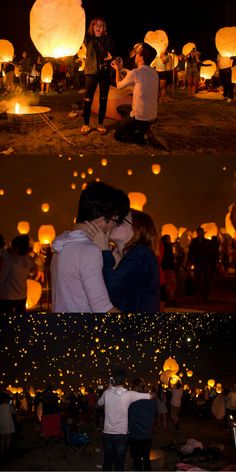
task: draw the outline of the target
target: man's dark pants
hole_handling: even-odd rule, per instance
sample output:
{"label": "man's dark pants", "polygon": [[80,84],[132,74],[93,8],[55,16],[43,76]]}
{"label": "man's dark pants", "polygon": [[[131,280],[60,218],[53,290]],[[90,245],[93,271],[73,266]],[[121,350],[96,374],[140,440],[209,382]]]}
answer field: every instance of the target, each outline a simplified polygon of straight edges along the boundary
{"label": "man's dark pants", "polygon": [[104,432],[103,437],[104,460],[103,469],[105,471],[112,471],[114,466],[115,471],[124,471],[124,464],[128,443],[128,434],[105,434]]}

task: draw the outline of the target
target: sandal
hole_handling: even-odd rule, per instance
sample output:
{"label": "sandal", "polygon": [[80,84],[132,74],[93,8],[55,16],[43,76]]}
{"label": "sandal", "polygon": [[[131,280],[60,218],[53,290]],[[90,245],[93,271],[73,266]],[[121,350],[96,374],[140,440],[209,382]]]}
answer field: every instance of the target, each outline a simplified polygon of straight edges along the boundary
{"label": "sandal", "polygon": [[107,129],[106,127],[102,125],[98,125],[97,129],[98,131],[101,135],[105,135],[107,133]]}
{"label": "sandal", "polygon": [[84,125],[82,126],[80,131],[82,135],[86,135],[91,131],[91,127],[88,125]]}

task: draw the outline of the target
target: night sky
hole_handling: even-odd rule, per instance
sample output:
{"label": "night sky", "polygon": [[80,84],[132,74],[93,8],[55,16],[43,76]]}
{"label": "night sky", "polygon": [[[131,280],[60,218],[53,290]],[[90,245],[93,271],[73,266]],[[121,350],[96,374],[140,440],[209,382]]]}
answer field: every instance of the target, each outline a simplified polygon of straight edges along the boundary
{"label": "night sky", "polygon": [[[104,17],[107,23],[108,31],[114,40],[117,54],[125,58],[128,50],[136,43],[143,40],[147,31],[152,30],[162,29],[167,33],[169,40],[169,48],[180,52],[184,44],[188,42],[195,42],[198,50],[202,53],[202,59],[210,59],[215,60],[217,52],[215,46],[215,33],[222,27],[236,25],[236,0],[207,2],[200,4],[195,4],[189,1],[173,2],[159,2],[151,0],[140,2],[122,0],[115,2],[104,0],[83,0],[83,6],[85,10],[87,27],[92,18],[98,15]],[[35,0],[10,0],[1,4],[1,38],[10,40],[14,45],[17,56],[21,55],[23,49],[29,49],[32,53],[36,53],[34,46],[29,35],[29,12]]]}
{"label": "night sky", "polygon": [[[232,314],[192,314],[166,314],[148,315],[84,314],[53,314],[49,315],[32,313],[25,315],[1,315],[0,320],[0,389],[5,388],[10,384],[14,386],[42,388],[50,382],[56,386],[65,389],[91,385],[95,386],[100,383],[106,385],[110,375],[110,369],[119,366],[126,367],[129,382],[136,376],[142,376],[151,384],[157,383],[164,361],[169,357],[175,357],[179,365],[179,373],[183,373],[182,381],[191,387],[204,385],[210,377],[225,385],[236,381],[235,356],[236,317]],[[188,369],[193,371],[193,376],[189,379],[186,374]]]}

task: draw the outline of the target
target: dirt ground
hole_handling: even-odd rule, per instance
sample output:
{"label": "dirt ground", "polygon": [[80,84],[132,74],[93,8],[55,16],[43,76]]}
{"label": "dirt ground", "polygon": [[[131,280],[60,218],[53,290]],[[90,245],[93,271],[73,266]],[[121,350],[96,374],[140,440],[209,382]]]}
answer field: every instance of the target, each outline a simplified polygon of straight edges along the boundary
{"label": "dirt ground", "polygon": [[[158,118],[152,126],[153,133],[162,137],[167,141],[170,147],[169,153],[163,149],[157,149],[150,145],[141,146],[134,144],[125,144],[116,142],[113,136],[118,121],[107,119],[105,123],[108,128],[108,134],[101,137],[95,129],[87,136],[81,136],[80,128],[83,123],[81,113],[75,118],[70,118],[69,113],[78,101],[82,102],[82,94],[70,89],[61,94],[47,95],[34,95],[33,100],[37,100],[40,106],[47,106],[51,108],[50,116],[52,120],[51,123],[59,129],[59,134],[48,125],[43,124],[40,129],[36,129],[25,134],[10,133],[6,114],[0,115],[0,152],[11,147],[18,154],[52,154],[69,153],[74,156],[80,153],[104,155],[126,155],[130,154],[147,155],[154,153],[160,155],[220,155],[236,155],[236,100],[230,104],[223,100],[211,100],[188,97],[186,90],[176,89],[172,94],[173,102],[159,104]],[[91,126],[97,126],[97,116],[92,114]],[[2,101],[10,98],[2,96]]]}

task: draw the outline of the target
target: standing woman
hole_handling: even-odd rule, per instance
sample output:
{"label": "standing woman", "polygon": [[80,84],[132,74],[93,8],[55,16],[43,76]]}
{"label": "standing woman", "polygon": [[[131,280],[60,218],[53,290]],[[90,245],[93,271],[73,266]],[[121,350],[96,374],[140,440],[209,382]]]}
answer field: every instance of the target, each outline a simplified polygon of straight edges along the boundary
{"label": "standing woman", "polygon": [[87,135],[91,129],[89,125],[92,103],[97,86],[99,83],[99,104],[98,125],[97,129],[100,134],[106,134],[107,130],[103,124],[106,112],[107,102],[110,83],[110,63],[114,55],[114,45],[112,40],[107,34],[106,24],[104,18],[98,17],[92,20],[87,33],[85,37],[84,44],[86,48],[85,78],[85,92],[83,116],[84,116],[84,124],[81,129],[82,135]]}
{"label": "standing woman", "polygon": [[194,96],[196,92],[196,90],[200,77],[200,63],[201,65],[200,57],[200,53],[195,49],[197,48],[193,48],[187,56],[185,56],[186,66],[186,76],[188,92],[188,96]]}

